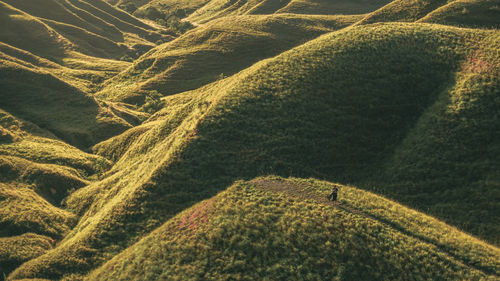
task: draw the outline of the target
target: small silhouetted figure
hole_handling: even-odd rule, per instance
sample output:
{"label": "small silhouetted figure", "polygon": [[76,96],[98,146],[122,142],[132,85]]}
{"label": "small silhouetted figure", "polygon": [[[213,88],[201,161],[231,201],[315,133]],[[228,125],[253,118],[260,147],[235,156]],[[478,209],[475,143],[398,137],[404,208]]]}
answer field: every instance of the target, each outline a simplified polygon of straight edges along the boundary
{"label": "small silhouetted figure", "polygon": [[339,190],[337,186],[336,186],[332,188],[331,192],[328,196],[328,198],[329,200],[334,202],[337,201],[338,194],[338,190]]}

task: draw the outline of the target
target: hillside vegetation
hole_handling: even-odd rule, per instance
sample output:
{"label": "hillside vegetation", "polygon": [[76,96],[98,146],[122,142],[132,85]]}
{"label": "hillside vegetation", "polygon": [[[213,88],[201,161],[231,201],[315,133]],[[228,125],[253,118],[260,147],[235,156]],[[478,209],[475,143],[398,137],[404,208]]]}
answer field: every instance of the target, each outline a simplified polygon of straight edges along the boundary
{"label": "hillside vegetation", "polygon": [[[237,179],[269,174],[324,178],[343,183],[360,183],[359,187],[378,191],[433,214],[495,243],[498,231],[494,215],[500,206],[493,201],[495,166],[488,164],[497,161],[495,127],[498,122],[490,113],[497,112],[499,104],[491,99],[497,89],[499,60],[496,50],[499,34],[495,31],[481,31],[423,24],[390,23],[349,28],[326,35],[274,58],[262,61],[235,75],[193,91],[164,98],[164,108],[151,117],[148,121],[94,147],[95,152],[117,162],[102,179],[72,193],[66,201],[67,207],[81,217],[79,222],[55,249],[22,265],[12,273],[11,278],[44,278],[55,279],[73,273],[81,276],[127,247],[180,211],[202,199],[210,197]],[[464,153],[476,153],[475,164],[463,166],[463,156],[457,155],[455,146],[449,147],[443,144],[456,142]],[[398,169],[415,163],[413,159],[404,156],[418,153],[419,169]],[[483,189],[468,193],[468,203],[464,205],[462,192],[472,185]],[[423,132],[446,133],[447,142]],[[435,119],[442,123],[432,129],[427,121]],[[69,263],[60,258],[67,256],[73,257],[78,261]],[[378,177],[392,171],[399,171],[394,177]],[[417,173],[432,174],[432,183],[428,178]],[[470,134],[471,129],[486,134]],[[480,107],[484,114],[473,113]],[[410,145],[417,140],[419,145]]]}
{"label": "hillside vegetation", "polygon": [[261,178],[250,182],[238,182],[223,192],[184,211],[89,275],[86,280],[262,280],[271,277],[282,280],[408,280],[412,279],[433,280],[493,280],[500,276],[499,250],[434,219],[378,196],[352,187],[341,186],[341,204],[333,204],[325,199],[333,184],[312,180]]}
{"label": "hillside vegetation", "polygon": [[455,0],[451,1],[439,0],[396,0],[371,13],[360,22],[366,24],[381,22],[391,22],[395,21],[410,22],[416,21],[452,25],[463,27],[484,28],[497,28],[500,24],[500,7],[498,1],[492,0]]}
{"label": "hillside vegetation", "polygon": [[262,14],[284,13],[333,15],[334,14],[361,14],[372,11],[389,2],[390,1],[384,0],[369,1],[363,0],[346,1],[342,0],[327,1],[325,0],[294,0],[290,1],[278,0],[249,0],[239,1],[217,0],[209,0],[206,4],[190,14],[187,20],[197,23],[205,23],[217,18],[235,15]]}
{"label": "hillside vegetation", "polygon": [[325,33],[348,26],[361,19],[361,16],[319,16],[297,15],[272,15],[270,16],[247,16],[227,17],[217,20],[191,31],[171,42],[158,46],[141,57],[131,66],[123,72],[104,83],[104,89],[96,95],[107,100],[123,101],[134,103],[143,103],[153,90],[163,95],[170,95],[197,88],[240,71],[265,58],[271,57]]}
{"label": "hillside vegetation", "polygon": [[[163,280],[500,280],[500,227],[498,223],[500,176],[500,98],[500,18],[497,0],[397,0],[393,1],[341,0],[42,0],[0,0],[0,221],[0,280]],[[332,203],[325,198],[332,186],[340,187],[340,202]]]}

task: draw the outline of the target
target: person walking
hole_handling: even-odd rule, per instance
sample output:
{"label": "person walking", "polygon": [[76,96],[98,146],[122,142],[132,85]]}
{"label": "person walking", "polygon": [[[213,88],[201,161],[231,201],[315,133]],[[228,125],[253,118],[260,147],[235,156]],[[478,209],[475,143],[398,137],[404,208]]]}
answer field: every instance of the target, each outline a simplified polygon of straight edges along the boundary
{"label": "person walking", "polygon": [[328,195],[328,199],[333,202],[336,202],[338,197],[338,192],[339,190],[337,186],[334,186],[331,191],[332,192]]}

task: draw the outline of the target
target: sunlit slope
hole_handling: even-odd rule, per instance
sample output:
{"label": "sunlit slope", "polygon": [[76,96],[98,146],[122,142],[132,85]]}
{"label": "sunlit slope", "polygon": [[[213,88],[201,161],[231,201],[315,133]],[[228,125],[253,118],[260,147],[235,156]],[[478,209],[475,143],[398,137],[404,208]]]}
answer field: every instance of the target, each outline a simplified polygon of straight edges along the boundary
{"label": "sunlit slope", "polygon": [[286,13],[309,14],[359,14],[371,12],[390,2],[390,0],[378,0],[374,1],[364,0],[347,1],[343,0],[294,0],[290,1],[282,1],[285,2],[289,2],[287,5],[275,12],[278,13]]}
{"label": "sunlit slope", "polygon": [[0,2],[0,21],[3,27],[0,33],[0,41],[10,45],[27,51],[55,62],[62,63],[64,58],[73,57],[78,55],[71,53],[76,51],[86,55],[117,59],[125,55],[153,47],[158,39],[169,37],[159,33],[156,29],[147,25],[127,14],[99,0],[85,1],[50,0],[44,2],[44,5],[35,5],[30,1],[14,1],[6,0]]}
{"label": "sunlit slope", "polygon": [[500,211],[500,202],[493,198],[498,198],[499,178],[500,132],[498,128],[500,120],[499,112],[500,102],[498,96],[500,92],[500,54],[497,49],[500,44],[500,34],[498,30],[493,35],[480,41],[476,44],[478,48],[470,50],[454,78],[455,82],[445,94],[439,96],[434,105],[427,110],[404,140],[384,167],[385,171],[379,174],[380,178],[374,177],[380,190],[401,202],[407,202],[462,228],[489,240],[496,244],[500,244],[500,227],[496,216]]}
{"label": "sunlit slope", "polygon": [[124,39],[124,33],[136,34],[145,39],[153,39],[151,37],[159,36],[158,31],[153,27],[148,25],[127,13],[115,8],[101,0],[49,0],[45,1],[45,5],[34,5],[30,0],[4,0],[2,1],[38,18],[50,20],[82,28],[96,34],[98,34],[114,41],[119,41]]}
{"label": "sunlit slope", "polygon": [[98,101],[80,90],[66,83],[47,72],[38,69],[32,65],[24,65],[14,60],[0,60],[0,97],[1,101],[0,108],[20,118],[30,121],[47,130],[69,143],[81,147],[87,147],[118,134],[131,127],[129,123],[112,111],[111,105]]}
{"label": "sunlit slope", "polygon": [[457,0],[453,1],[437,0],[419,0],[415,1],[409,0],[396,0],[392,2],[368,15],[361,23],[368,24],[378,22],[392,22],[396,21],[411,22],[416,21],[458,26],[463,27],[486,28],[497,28],[500,24],[500,9],[498,5],[498,1],[492,0]]}
{"label": "sunlit slope", "polygon": [[103,98],[141,104],[150,91],[157,91],[163,95],[169,95],[198,88],[204,85],[235,73],[248,67],[258,61],[278,54],[286,50],[312,39],[321,34],[345,27],[359,20],[361,16],[318,16],[296,15],[272,15],[268,16],[246,16],[228,17],[216,20],[189,32],[174,41],[158,46],[140,58],[129,68],[104,84],[104,89],[97,95]]}
{"label": "sunlit slope", "polygon": [[[210,1],[211,0],[152,0],[148,1],[138,0],[120,0],[116,3],[120,4],[124,4],[128,2],[134,3],[137,7],[141,7],[141,9],[145,9],[149,7],[153,7],[163,12],[167,11],[172,12],[176,10],[182,10],[188,15],[192,13]],[[142,5],[141,6],[142,2],[147,2]]]}
{"label": "sunlit slope", "polygon": [[419,20],[421,22],[437,23],[442,24],[481,28],[500,28],[500,2],[493,0],[458,0],[449,3],[435,10]]}
{"label": "sunlit slope", "polygon": [[358,0],[351,1],[339,0],[271,0],[246,0],[240,1],[218,0],[212,0],[207,2],[204,6],[198,9],[189,15],[188,20],[197,23],[205,23],[214,19],[226,16],[235,15],[260,14],[286,13],[309,14],[333,15],[348,14],[361,14],[373,11],[378,8],[389,2],[389,0],[378,0],[374,1]]}
{"label": "sunlit slope", "polygon": [[[53,247],[54,241],[47,237],[30,233],[25,234],[13,237],[0,237],[0,272],[7,274],[24,262],[42,254]],[[3,275],[0,279],[3,279]]]}
{"label": "sunlit slope", "polygon": [[386,199],[353,187],[341,186],[341,205],[330,203],[325,197],[334,184],[312,180],[269,178],[260,178],[250,182],[238,182],[223,192],[184,211],[129,248],[118,255],[88,276],[86,280],[236,280],[240,279],[263,280],[413,280],[493,280],[500,277],[500,250],[461,232],[439,221]]}
{"label": "sunlit slope", "polygon": [[[173,215],[194,203],[211,196],[237,179],[269,174],[324,178],[339,182],[361,182],[360,188],[389,187],[385,192],[389,197],[396,189],[407,192],[403,201],[426,210],[426,206],[435,207],[429,213],[436,214],[492,241],[498,234],[495,218],[481,213],[481,203],[489,204],[489,214],[498,214],[498,205],[492,196],[484,198],[473,192],[466,200],[479,203],[462,205],[462,198],[447,196],[460,188],[490,180],[496,166],[463,166],[463,159],[453,158],[455,147],[437,146],[441,151],[431,149],[441,140],[421,132],[416,126],[429,126],[421,120],[434,116],[444,122],[454,122],[479,134],[464,134],[438,126],[449,140],[459,141],[463,151],[488,150],[475,156],[475,161],[498,161],[495,142],[478,147],[484,134],[496,133],[498,102],[493,98],[498,88],[498,66],[500,60],[496,51],[498,31],[472,30],[433,25],[394,23],[349,28],[326,35],[276,57],[259,63],[237,74],[197,90],[164,98],[165,107],[148,121],[96,146],[94,151],[117,161],[112,169],[105,174],[103,179],[78,190],[67,199],[67,208],[82,216],[77,226],[51,251],[22,265],[10,276],[15,279],[32,277],[56,279],[70,272],[85,274],[164,222]],[[392,159],[415,132],[424,140],[420,146],[408,146],[403,151],[415,153],[424,150],[423,156],[441,155],[417,171],[428,171],[434,181],[445,183],[434,187],[433,199],[424,202],[413,200],[429,181],[429,177],[416,177],[410,184],[404,180],[376,177],[393,168]],[[488,65],[488,71],[473,72],[479,68],[468,66],[478,52],[484,61],[478,65]],[[484,104],[485,114],[472,114],[478,103]],[[450,167],[450,174],[432,173],[444,166]],[[437,207],[444,202],[453,207],[437,212]],[[399,165],[411,165],[412,159],[403,158]],[[458,106],[462,109],[458,119],[455,110],[446,110]],[[483,185],[488,192],[494,192],[495,185]],[[461,225],[476,219],[480,225]],[[69,256],[75,258],[73,263],[62,259]],[[451,174],[455,181],[448,185]]]}
{"label": "sunlit slope", "polygon": [[95,174],[103,172],[110,167],[110,162],[103,158],[85,153],[59,140],[51,133],[30,122],[16,118],[7,112],[0,110],[0,250],[0,271],[2,275],[7,275],[14,269],[26,261],[39,256],[55,246],[55,241],[60,240],[77,223],[77,215],[62,209],[63,200],[70,192],[83,186],[96,179]]}

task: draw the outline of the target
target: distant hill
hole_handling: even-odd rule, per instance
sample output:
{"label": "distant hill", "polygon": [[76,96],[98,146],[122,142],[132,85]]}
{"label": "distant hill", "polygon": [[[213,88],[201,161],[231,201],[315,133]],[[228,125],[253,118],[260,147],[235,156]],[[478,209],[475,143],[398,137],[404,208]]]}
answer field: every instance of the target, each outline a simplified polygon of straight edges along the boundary
{"label": "distant hill", "polygon": [[419,20],[421,22],[425,22],[476,28],[500,28],[500,4],[494,0],[477,0],[473,1],[469,0],[458,0],[449,3],[435,10]]}
{"label": "distant hill", "polygon": [[322,0],[294,0],[290,1],[280,0],[252,0],[238,1],[212,0],[189,15],[188,20],[197,23],[204,23],[217,18],[232,15],[259,14],[287,13],[308,14],[336,15],[341,14],[363,14],[374,10],[389,2],[388,0],[378,0],[374,1],[358,0],[351,1],[339,0],[330,1]]}
{"label": "distant hill", "polygon": [[500,10],[498,1],[492,0],[456,0],[452,1],[436,0],[427,1],[423,0],[412,1],[410,0],[396,0],[369,14],[366,18],[361,21],[364,25],[377,22],[390,22],[397,21],[410,22],[414,21],[436,23],[463,27],[486,28],[498,28],[500,25]]}
{"label": "distant hill", "polygon": [[[100,0],[84,0],[78,1],[58,0],[51,0],[45,1],[44,5],[32,5],[31,1],[19,0],[5,0],[0,2],[2,23],[6,28],[0,34],[0,41],[31,52],[54,61],[59,58],[67,56],[67,50],[75,50],[88,55],[110,58],[119,58],[125,54],[131,49],[138,48],[143,45],[152,47],[156,41],[165,36],[159,33],[156,29]],[[31,44],[35,40],[40,44]]]}
{"label": "distant hill", "polygon": [[325,33],[348,26],[361,19],[361,16],[319,16],[297,15],[282,15],[256,16],[248,16],[226,17],[206,24],[191,31],[171,42],[158,46],[140,58],[130,67],[105,83],[103,90],[96,95],[109,100],[125,101],[132,103],[142,103],[150,91],[157,91],[163,95],[170,95],[197,88],[233,74],[248,67],[262,59],[271,57]]}
{"label": "distant hill", "polygon": [[261,178],[248,182],[238,182],[225,191],[182,212],[141,240],[115,257],[88,276],[85,280],[160,280],[164,279],[195,280],[275,279],[288,280],[405,280],[420,278],[424,280],[457,280],[494,279],[500,276],[499,250],[434,219],[386,199],[352,187],[341,186],[341,204],[333,204],[325,199],[333,184],[312,180]]}
{"label": "distant hill", "polygon": [[[499,207],[494,199],[496,170],[497,153],[496,134],[498,104],[494,98],[498,83],[500,59],[496,51],[499,39],[497,31],[472,30],[428,24],[390,23],[349,28],[325,35],[273,58],[262,61],[239,73],[196,90],[164,98],[164,108],[142,124],[95,146],[94,152],[116,162],[103,178],[75,191],[66,200],[67,209],[81,217],[76,227],[50,252],[23,264],[12,273],[11,278],[44,278],[55,279],[74,274],[80,277],[129,246],[179,212],[195,203],[212,196],[236,180],[271,174],[321,178],[342,183],[356,183],[359,188],[370,189],[415,207],[496,244],[499,231],[495,215]],[[65,262],[62,257],[73,257],[75,262]]]}

